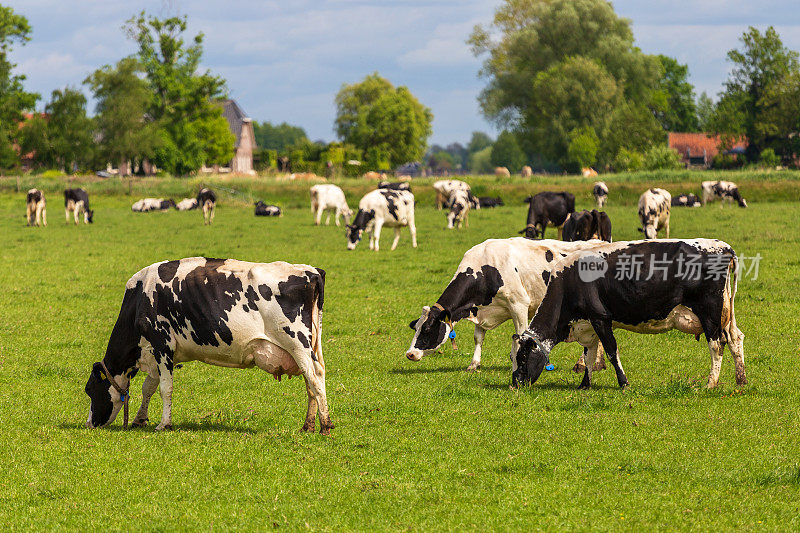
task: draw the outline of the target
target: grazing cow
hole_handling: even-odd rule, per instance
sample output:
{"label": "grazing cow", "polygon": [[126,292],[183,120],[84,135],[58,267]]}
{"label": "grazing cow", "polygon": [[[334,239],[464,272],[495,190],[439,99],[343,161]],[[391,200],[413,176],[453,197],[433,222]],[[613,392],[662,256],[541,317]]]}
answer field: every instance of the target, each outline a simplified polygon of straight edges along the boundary
{"label": "grazing cow", "polygon": [[727,181],[704,181],[702,184],[702,191],[703,195],[702,200],[703,206],[711,201],[718,199],[722,200],[721,207],[726,203],[737,202],[739,206],[743,208],[747,207],[747,203],[742,197],[735,183]]}
{"label": "grazing cow", "polygon": [[411,191],[410,183],[401,181],[402,182],[395,182],[381,181],[378,185],[379,190],[380,189],[404,190]]}
{"label": "grazing cow", "polygon": [[[696,336],[704,333],[711,353],[712,367],[708,382],[709,389],[717,386],[725,343],[729,345],[735,362],[737,385],[746,384],[743,342],[744,336],[735,324],[734,301],[737,285],[738,260],[733,249],[725,242],[708,239],[618,242],[597,248],[592,253],[576,252],[564,259],[553,272],[543,300],[529,326],[521,335],[517,335],[517,367],[512,376],[512,385],[529,384],[537,380],[553,347],[564,340],[575,340],[584,346],[602,343],[615,370],[619,386],[626,387],[629,383],[620,362],[613,327],[641,333],[661,333],[674,329]],[[591,368],[587,365],[580,388],[591,387]],[[641,269],[631,272],[626,269],[634,257]],[[621,270],[625,276],[618,280]]]}
{"label": "grazing cow", "polygon": [[595,198],[598,210],[603,208],[607,202],[608,196],[609,191],[607,186],[604,182],[600,181],[594,184],[593,189],[593,194]]}
{"label": "grazing cow", "polygon": [[[491,239],[475,246],[465,253],[452,279],[433,307],[425,306],[419,319],[412,321],[410,326],[415,332],[406,356],[410,361],[418,361],[444,344],[452,333],[454,324],[463,319],[474,323],[475,350],[468,371],[480,369],[482,348],[485,333],[500,326],[508,320],[513,320],[516,333],[522,333],[538,307],[546,292],[551,270],[559,260],[578,250],[589,250],[602,244],[598,241],[569,243],[552,240],[531,240],[518,237],[507,239]],[[595,354],[596,346],[590,352],[596,371],[605,367],[602,350]],[[582,356],[574,370],[582,372],[584,364]],[[451,338],[455,346],[455,336]]]}
{"label": "grazing cow", "polygon": [[452,229],[455,227],[462,228],[462,222],[469,228],[468,219],[469,210],[472,206],[470,195],[467,191],[461,190],[456,190],[451,197],[450,210],[447,215],[447,228]]}
{"label": "grazing cow", "polygon": [[198,206],[202,206],[205,226],[213,223],[217,198],[215,193],[211,190],[207,188],[203,188],[198,192],[197,199]]}
{"label": "grazing cow", "polygon": [[656,239],[658,233],[661,229],[665,229],[667,239],[670,234],[669,224],[670,218],[671,194],[665,190],[658,188],[652,188],[643,193],[640,197],[638,205],[638,213],[642,225],[639,231],[643,233],[646,239]]}
{"label": "grazing cow", "polygon": [[595,210],[590,211],[585,210],[572,213],[564,224],[562,234],[563,240],[568,242],[581,241],[585,241],[595,239],[612,242],[611,229],[611,223],[610,219],[606,213]]}
{"label": "grazing cow", "polygon": [[532,174],[532,169],[531,167],[527,165],[522,167],[521,172],[521,176],[524,177],[531,177],[533,173]]}
{"label": "grazing cow", "polygon": [[134,427],[147,425],[149,401],[158,388],[163,404],[161,420],[155,430],[170,429],[172,424],[173,369],[180,363],[195,361],[231,368],[261,368],[279,380],[283,374],[304,376],[308,395],[308,408],[303,431],[314,431],[315,417],[318,411],[323,435],[332,430],[325,390],[325,367],[322,354],[321,319],[323,309],[325,272],[319,268],[282,262],[253,263],[234,260],[195,257],[157,263],[141,270],[128,280],[119,316],[112,331],[105,356],[101,362],[94,363],[85,390],[92,401],[86,427],[103,427],[112,423],[124,405],[127,426],[127,406],[131,379],[140,370],[147,374],[142,387],[142,403],[133,421]]}
{"label": "grazing cow", "polygon": [[504,205],[503,200],[499,197],[494,198],[492,197],[478,197],[478,202],[479,208],[492,208]]}
{"label": "grazing cow", "polygon": [[199,205],[196,198],[185,198],[176,204],[176,209],[180,211],[185,211],[197,209]]}
{"label": "grazing cow", "polygon": [[494,173],[495,177],[510,177],[510,171],[505,167],[497,167],[494,169]]}
{"label": "grazing cow", "polygon": [[525,202],[530,204],[527,217],[527,227],[519,232],[527,238],[532,239],[539,237],[544,238],[545,229],[549,225],[557,228],[559,241],[561,239],[563,226],[569,215],[575,211],[575,198],[573,194],[565,192],[551,192],[547,191],[526,198]]}
{"label": "grazing cow", "polygon": [[345,195],[341,188],[332,184],[321,184],[310,187],[311,206],[311,210],[315,215],[315,225],[320,225],[323,212],[329,211],[325,224],[329,226],[330,218],[330,211],[334,211],[334,218],[336,226],[340,225],[339,219],[340,215],[344,215],[345,224],[349,225],[352,216],[352,212],[347,203]]}
{"label": "grazing cow", "polygon": [[72,214],[75,224],[78,225],[78,217],[82,212],[83,218],[85,224],[93,223],[93,210],[90,210],[88,193],[81,187],[76,189],[64,189],[65,209],[65,214],[66,222],[69,223],[70,219],[70,214]]}
{"label": "grazing cow", "polygon": [[172,207],[177,207],[173,199],[152,198],[145,198],[134,203],[131,209],[135,212],[142,212],[159,211],[166,212]]}
{"label": "grazing cow", "polygon": [[697,196],[693,194],[681,194],[677,196],[672,198],[671,202],[671,206],[676,207],[698,207],[702,206],[701,199]]}
{"label": "grazing cow", "polygon": [[458,180],[440,180],[433,183],[432,186],[436,192],[436,209],[441,210],[443,206],[449,206],[451,196],[454,191],[459,190],[471,191],[470,186],[465,182]]}
{"label": "grazing cow", "polygon": [[407,226],[410,230],[413,248],[417,247],[415,219],[415,202],[413,194],[408,191],[399,191],[379,189],[366,194],[359,203],[359,208],[352,225],[347,225],[347,250],[353,250],[361,239],[363,232],[366,231],[370,233],[370,250],[378,251],[381,228],[385,226],[394,228],[394,238],[391,250],[396,248],[400,238],[400,228]]}
{"label": "grazing cow", "polygon": [[259,200],[260,201],[255,202],[255,216],[282,216],[282,212],[279,206],[265,204],[263,201]]}
{"label": "grazing cow", "polygon": [[590,167],[588,168],[582,168],[581,170],[582,176],[586,178],[599,176],[596,170]]}
{"label": "grazing cow", "polygon": [[26,217],[28,226],[35,226],[39,227],[41,225],[47,226],[46,213],[46,200],[43,192],[38,189],[34,188],[27,191],[26,202]]}

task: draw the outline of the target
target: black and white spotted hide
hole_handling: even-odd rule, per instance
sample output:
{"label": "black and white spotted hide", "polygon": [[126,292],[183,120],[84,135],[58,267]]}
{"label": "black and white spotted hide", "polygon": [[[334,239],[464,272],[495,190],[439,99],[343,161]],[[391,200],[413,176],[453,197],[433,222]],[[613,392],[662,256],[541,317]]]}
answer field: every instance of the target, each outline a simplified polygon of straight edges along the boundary
{"label": "black and white spotted hide", "polygon": [[130,209],[134,212],[143,212],[160,211],[165,212],[172,208],[177,208],[176,204],[173,199],[151,198],[144,198],[134,203]]}
{"label": "black and white spotted hide", "polygon": [[282,216],[282,212],[280,207],[274,205],[270,205],[263,202],[260,200],[255,203],[255,216],[274,216],[278,217]]}
{"label": "black and white spotted hide", "polygon": [[747,203],[740,193],[738,187],[735,183],[728,181],[704,181],[702,184],[703,204],[719,199],[722,203],[721,204],[736,202],[739,206],[743,208],[747,207]]}
{"label": "black and white spotted hide", "polygon": [[35,188],[28,190],[26,197],[26,220],[28,226],[34,226],[38,227],[42,225],[47,227],[46,210],[46,202],[44,194],[41,190]]}
{"label": "black and white spotted hide", "polygon": [[352,224],[346,225],[347,249],[352,251],[360,241],[364,232],[370,233],[370,250],[379,251],[379,243],[381,230],[384,226],[394,228],[394,238],[391,251],[397,247],[400,237],[400,229],[407,226],[411,234],[413,248],[417,247],[415,219],[415,202],[413,194],[408,191],[384,189],[379,189],[366,194],[359,203],[359,210],[354,219]]}
{"label": "black and white spotted hide", "polygon": [[638,205],[638,213],[641,223],[639,231],[643,233],[646,239],[656,239],[658,236],[658,232],[664,229],[666,233],[666,238],[669,238],[670,230],[669,224],[670,218],[671,194],[665,190],[658,188],[653,188],[644,192],[640,197]]}
{"label": "black and white spotted hide", "polygon": [[207,188],[202,188],[198,193],[196,198],[198,205],[202,207],[205,225],[209,225],[213,223],[217,198],[216,194],[211,190]]}
{"label": "black and white spotted hide", "polygon": [[[170,428],[172,423],[173,370],[177,364],[194,361],[230,368],[259,368],[279,379],[284,375],[304,375],[308,397],[308,408],[303,429],[313,432],[318,412],[323,435],[332,429],[325,388],[325,367],[322,355],[321,318],[323,309],[325,272],[315,267],[282,262],[252,263],[234,260],[195,257],[180,260],[156,263],[141,270],[128,280],[120,312],[111,334],[103,362],[112,375],[107,377],[99,362],[93,365],[85,390],[91,401],[87,427],[103,427],[112,423],[123,404],[120,395],[110,383],[112,377],[123,390],[128,389],[132,378],[139,370],[146,374],[142,389],[142,403],[133,421],[134,426],[147,425],[150,398],[158,389],[164,404],[158,430]],[[253,391],[253,401],[260,402],[263,394],[261,389]]]}
{"label": "black and white spotted hide", "polygon": [[700,198],[693,194],[688,194],[684,193],[674,197],[672,197],[671,204],[672,207],[699,207],[703,205]]}
{"label": "black and white spotted hide", "polygon": [[467,227],[469,227],[468,217],[469,211],[472,207],[472,203],[468,191],[458,190],[451,195],[449,209],[447,216],[447,228],[452,229],[456,227],[460,229],[463,223]]}
{"label": "black and white spotted hide", "polygon": [[529,239],[544,238],[546,227],[552,226],[557,228],[559,241],[561,239],[563,226],[569,215],[575,211],[575,198],[573,194],[565,192],[559,192],[545,191],[524,199],[529,205],[526,228],[518,232]]}
{"label": "black and white spotted hide", "polygon": [[608,186],[604,182],[600,181],[594,184],[593,189],[593,195],[595,199],[596,203],[598,209],[602,209],[607,202],[609,193]]}
{"label": "black and white spotted hide", "polygon": [[71,215],[76,225],[78,225],[79,215],[83,213],[83,220],[85,224],[93,223],[93,217],[94,211],[90,209],[88,193],[84,189],[80,188],[72,189],[69,188],[64,190],[65,206],[65,214],[66,222],[69,223]]}

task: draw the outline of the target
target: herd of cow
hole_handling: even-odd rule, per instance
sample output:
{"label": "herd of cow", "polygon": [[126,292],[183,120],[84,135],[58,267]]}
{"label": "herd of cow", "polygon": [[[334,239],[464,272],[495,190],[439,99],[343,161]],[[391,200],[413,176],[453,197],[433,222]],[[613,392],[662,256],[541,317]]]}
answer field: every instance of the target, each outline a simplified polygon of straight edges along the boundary
{"label": "herd of cow", "polygon": [[[575,212],[575,196],[564,192],[545,192],[529,197],[525,238],[489,239],[467,251],[447,287],[432,306],[424,306],[420,317],[409,324],[414,333],[406,358],[416,362],[451,340],[455,348],[455,323],[466,319],[474,324],[475,349],[468,370],[480,369],[484,334],[511,319],[515,327],[510,350],[512,387],[534,383],[549,364],[549,352],[560,342],[576,342],[584,349],[573,369],[584,374],[580,388],[590,388],[592,372],[605,368],[604,351],[614,368],[620,388],[628,385],[613,328],[655,334],[674,329],[697,337],[704,333],[712,359],[708,387],[718,384],[724,347],[728,345],[734,359],[736,384],[746,384],[742,333],[735,324],[734,301],[737,288],[738,258],[729,244],[715,239],[669,239],[670,206],[699,206],[717,198],[747,205],[733,182],[703,182],[702,199],[689,195],[672,196],[658,187],[644,192],[638,205],[645,240],[612,242],[610,218],[600,210]],[[258,367],[280,380],[282,376],[304,375],[309,404],[302,430],[313,431],[318,414],[323,435],[333,428],[327,403],[321,329],[326,271],[314,266],[281,262],[263,263],[195,257],[152,264],[128,279],[120,313],[111,334],[105,357],[93,365],[85,390],[91,401],[87,427],[109,426],[122,409],[127,428],[130,383],[139,370],[145,372],[142,403],[132,422],[135,427],[147,425],[149,400],[158,388],[164,404],[157,430],[171,428],[173,369],[182,362],[195,361],[231,368]],[[315,223],[320,225],[323,212],[346,221],[348,250],[354,248],[366,230],[370,235],[370,249],[378,251],[381,227],[395,228],[393,250],[398,244],[401,227],[408,227],[416,248],[415,201],[408,183],[383,183],[362,198],[354,217],[340,188],[332,184],[314,185],[310,191]],[[447,228],[461,227],[471,210],[504,204],[499,198],[476,198],[466,183],[455,180],[434,182],[437,209],[448,208]],[[134,204],[133,211],[203,208],[206,224],[213,221],[216,195],[203,188],[196,197],[176,204],[171,200],[145,199]],[[67,219],[83,214],[85,224],[93,221],[88,196],[83,189],[67,189],[64,194]],[[27,217],[29,225],[47,224],[43,192],[33,188],[27,195]],[[603,208],[608,200],[609,188],[600,181],[593,188],[598,208]],[[543,239],[547,226],[557,227],[561,240]],[[619,276],[633,261],[638,259],[636,275]],[[690,263],[696,275],[686,276],[685,268]],[[654,240],[663,228],[668,239]],[[259,202],[255,210],[272,207]]]}

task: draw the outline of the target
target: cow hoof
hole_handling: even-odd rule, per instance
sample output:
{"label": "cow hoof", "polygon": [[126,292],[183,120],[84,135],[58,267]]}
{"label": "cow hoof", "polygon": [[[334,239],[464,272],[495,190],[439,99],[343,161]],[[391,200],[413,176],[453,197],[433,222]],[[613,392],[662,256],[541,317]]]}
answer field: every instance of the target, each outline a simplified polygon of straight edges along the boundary
{"label": "cow hoof", "polygon": [[575,373],[584,373],[585,371],[585,365],[578,363],[576,363],[573,368],[572,371]]}
{"label": "cow hoof", "polygon": [[580,386],[579,384],[578,390],[588,390],[592,387],[590,385],[582,384]]}
{"label": "cow hoof", "polygon": [[143,418],[145,419],[138,419],[134,420],[131,424],[132,427],[143,427],[147,426],[149,419],[147,418]]}
{"label": "cow hoof", "polygon": [[155,430],[158,431],[172,430],[172,425],[170,424],[163,424],[163,423],[156,426]]}
{"label": "cow hoof", "polygon": [[474,365],[476,364],[472,364],[468,366],[466,370],[468,372],[477,372],[480,368],[480,364]]}
{"label": "cow hoof", "polygon": [[315,425],[313,424],[307,424],[307,423],[302,426],[301,431],[302,432],[312,432],[312,434],[315,430]]}
{"label": "cow hoof", "polygon": [[333,426],[327,427],[329,426],[323,426],[320,430],[320,434],[324,436],[329,436],[333,427]]}
{"label": "cow hoof", "polygon": [[737,379],[736,382],[737,386],[742,386],[747,384],[748,382],[747,378],[743,378],[741,379]]}

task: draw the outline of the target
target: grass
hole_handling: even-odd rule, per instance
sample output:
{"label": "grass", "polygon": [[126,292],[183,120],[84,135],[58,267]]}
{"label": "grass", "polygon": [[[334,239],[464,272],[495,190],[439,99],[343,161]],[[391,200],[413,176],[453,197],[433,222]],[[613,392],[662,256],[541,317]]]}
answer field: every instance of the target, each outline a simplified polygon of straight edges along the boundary
{"label": "grass", "polygon": [[[735,388],[732,360],[726,351],[720,387],[712,392],[703,388],[711,363],[705,343],[678,333],[654,336],[617,333],[631,389],[620,393],[612,371],[597,373],[593,391],[576,391],[581,376],[569,372],[579,351],[575,345],[560,345],[551,357],[558,368],[529,389],[511,392],[508,356],[510,324],[487,334],[481,373],[465,373],[473,348],[469,324],[457,325],[459,352],[448,348],[415,364],[403,358],[412,334],[407,324],[438,297],[467,248],[488,238],[514,236],[524,225],[523,192],[547,185],[478,178],[475,185],[511,194],[507,207],[470,214],[471,228],[446,232],[444,214],[433,209],[428,190],[421,186],[417,214],[420,248],[413,250],[406,231],[396,252],[388,252],[391,232],[384,233],[381,253],[370,253],[364,241],[355,252],[346,252],[343,228],[312,226],[303,184],[233,182],[230,189],[279,199],[288,209],[281,219],[256,219],[239,194],[224,195],[213,227],[203,227],[199,212],[132,214],[126,190],[114,191],[112,182],[88,183],[97,223],[78,227],[64,225],[57,194],[60,182],[49,185],[50,227],[38,229],[24,227],[24,197],[0,186],[0,295],[0,521],[8,530],[123,530],[274,529],[353,530],[564,529],[797,530],[800,526],[800,442],[797,437],[800,370],[797,364],[800,269],[800,206],[751,186],[745,192],[750,208],[675,209],[672,218],[673,237],[719,237],[745,256],[763,255],[758,280],[741,280],[735,310],[744,334],[749,386]],[[331,438],[299,433],[307,401],[301,378],[278,383],[265,373],[191,364],[176,372],[172,433],[121,429],[120,420],[109,430],[84,430],[89,402],[82,390],[93,362],[102,356],[120,305],[124,283],[138,269],[156,261],[193,255],[306,262],[328,270],[323,334],[329,398],[336,427]],[[609,208],[616,240],[639,238],[633,192],[613,199]],[[796,200],[800,186],[796,177],[765,178],[765,187],[779,187],[785,199]],[[190,193],[197,182],[171,179],[153,187],[157,192]],[[345,182],[352,207],[365,184]],[[590,207],[589,185],[578,191],[578,208]],[[133,382],[132,412],[141,398],[141,376]],[[162,405],[155,395],[150,419],[157,419]],[[689,178],[666,179],[676,192]],[[650,177],[628,185],[641,191]]]}

